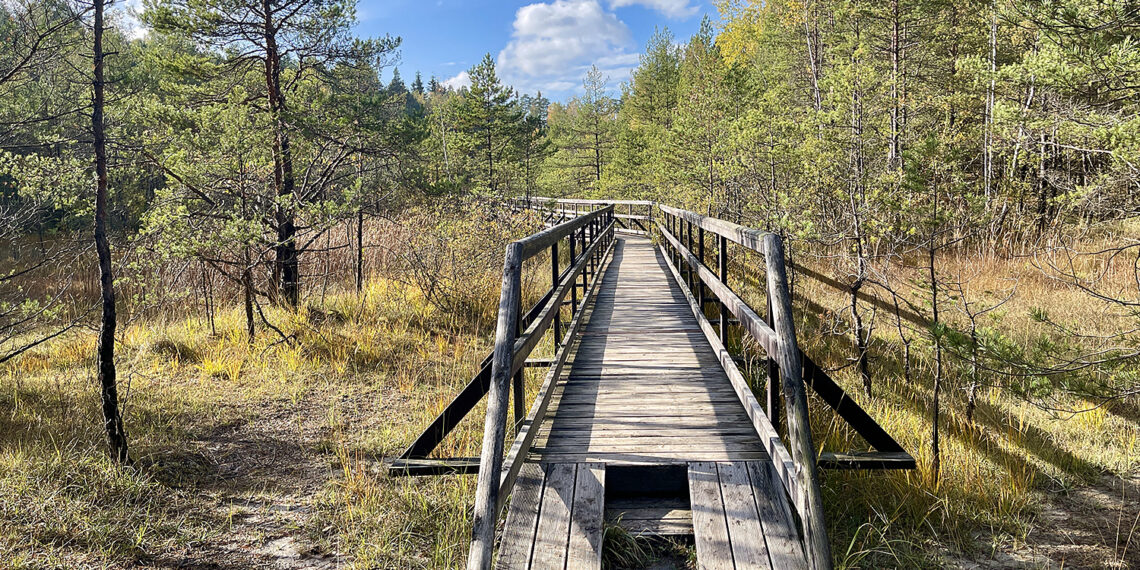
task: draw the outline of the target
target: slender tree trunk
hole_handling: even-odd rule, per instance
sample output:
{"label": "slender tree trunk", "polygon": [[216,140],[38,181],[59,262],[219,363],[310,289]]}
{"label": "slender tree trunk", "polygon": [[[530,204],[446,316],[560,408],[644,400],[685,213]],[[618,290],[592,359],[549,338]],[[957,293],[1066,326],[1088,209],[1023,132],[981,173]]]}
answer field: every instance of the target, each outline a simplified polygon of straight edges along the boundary
{"label": "slender tree trunk", "polygon": [[252,270],[250,266],[250,256],[247,248],[246,255],[246,262],[242,272],[242,283],[244,302],[244,308],[246,320],[248,344],[254,344],[256,331],[255,326],[252,278]]}
{"label": "slender tree trunk", "polygon": [[212,337],[217,335],[216,329],[215,310],[216,306],[213,291],[213,279],[209,272],[209,267],[203,261],[202,265],[204,296],[205,297],[208,322],[210,326]]}
{"label": "slender tree trunk", "polygon": [[891,0],[890,58],[891,62],[891,84],[890,93],[891,99],[889,140],[887,161],[889,170],[896,171],[900,168],[901,157],[900,138],[901,125],[900,120],[901,103],[899,86],[900,78],[900,17],[899,0]]}
{"label": "slender tree trunk", "polygon": [[357,248],[356,255],[356,289],[359,294],[362,291],[363,285],[364,250],[363,241],[363,236],[364,214],[362,210],[357,212],[356,235]]}
{"label": "slender tree trunk", "polygon": [[494,177],[493,139],[490,125],[487,126],[487,147],[488,169],[488,184],[493,195],[495,193],[496,187]]}
{"label": "slender tree trunk", "polygon": [[596,108],[594,111],[594,156],[595,182],[600,183],[602,170],[602,152],[600,140],[600,124]]}
{"label": "slender tree trunk", "polygon": [[[872,380],[869,367],[868,346],[870,331],[865,328],[858,304],[858,293],[867,278],[867,260],[862,210],[866,206],[865,187],[865,162],[863,150],[863,125],[864,113],[860,80],[861,61],[853,52],[852,56],[853,72],[853,84],[851,104],[852,116],[852,177],[850,203],[855,242],[857,270],[855,281],[851,288],[850,301],[855,330],[858,368],[867,399],[872,398]],[[860,40],[860,29],[857,22],[855,30],[856,50]]]}
{"label": "slender tree trunk", "polygon": [[990,69],[990,79],[987,87],[984,116],[985,124],[984,128],[983,159],[983,182],[987,211],[992,198],[993,174],[993,120],[996,73],[996,53],[997,11],[995,2],[991,2],[990,47],[989,59]]}
{"label": "slender tree trunk", "polygon": [[97,348],[97,374],[101,389],[102,410],[105,428],[112,457],[120,463],[129,463],[127,439],[118,401],[116,369],[114,360],[115,334],[117,323],[115,292],[113,286],[112,259],[106,228],[108,180],[104,119],[104,57],[102,41],[104,28],[104,0],[94,0],[94,55],[93,103],[91,116],[96,164],[96,187],[94,225],[94,237],[99,265],[102,312]]}
{"label": "slender tree trunk", "polygon": [[281,64],[276,37],[278,28],[273,19],[273,1],[262,0],[262,8],[264,15],[264,38],[266,52],[265,69],[268,103],[273,122],[274,140],[275,185],[279,203],[276,210],[277,242],[275,246],[276,260],[274,271],[276,277],[280,279],[283,300],[290,306],[298,306],[300,298],[299,258],[296,243],[295,208],[295,182],[290,143],[284,119],[285,98],[280,84]]}
{"label": "slender tree trunk", "polygon": [[804,24],[808,64],[813,104],[814,109],[818,112],[822,107],[822,99],[820,87],[821,66],[819,50],[821,50],[816,10],[812,2],[804,2],[805,19]]}
{"label": "slender tree trunk", "polygon": [[[364,214],[364,206],[362,203],[358,208],[357,212],[356,227],[356,253],[355,282],[357,294],[361,292],[363,287],[363,266],[364,262],[363,257],[364,253],[363,236]],[[358,156],[357,172],[358,178],[363,178],[363,156]]]}
{"label": "slender tree trunk", "polygon": [[[941,332],[939,328],[939,314],[938,285],[936,269],[936,248],[937,230],[932,228],[928,246],[928,265],[932,306],[932,324],[935,349],[932,406],[932,461],[931,465],[933,480],[937,486],[940,475],[940,440],[939,425],[940,417],[940,396],[943,370],[942,355]],[[934,198],[932,206],[933,214],[932,222],[937,225],[938,208],[937,203],[937,189],[935,188]]]}
{"label": "slender tree trunk", "polygon": [[911,339],[907,336],[903,322],[899,301],[898,292],[891,291],[894,304],[897,332],[903,345],[903,368],[904,378],[908,384],[912,384]]}
{"label": "slender tree trunk", "polygon": [[971,382],[968,393],[968,397],[965,411],[965,415],[968,422],[972,423],[977,401],[977,395],[979,387],[978,343],[977,329],[975,316],[971,315],[971,329],[970,333],[971,341]]}

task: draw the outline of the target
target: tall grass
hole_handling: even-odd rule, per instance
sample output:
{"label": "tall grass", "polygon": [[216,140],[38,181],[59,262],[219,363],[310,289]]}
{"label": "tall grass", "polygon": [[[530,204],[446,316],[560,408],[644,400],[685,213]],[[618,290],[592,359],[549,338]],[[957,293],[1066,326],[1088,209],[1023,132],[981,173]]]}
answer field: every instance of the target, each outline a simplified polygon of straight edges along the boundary
{"label": "tall grass", "polygon": [[[137,312],[120,330],[120,363],[124,411],[136,461],[131,469],[118,469],[105,458],[93,372],[94,333],[75,330],[0,367],[0,560],[13,567],[122,566],[166,563],[228,539],[242,524],[233,514],[243,496],[255,494],[268,502],[295,483],[315,484],[311,514],[298,531],[320,552],[334,554],[358,568],[443,568],[463,565],[475,479],[468,476],[390,478],[381,461],[400,453],[471,377],[491,346],[504,241],[532,230],[533,220],[497,219],[492,211],[427,210],[368,226],[365,285],[356,292],[349,248],[329,250],[327,259],[311,259],[305,306],[295,311],[265,304],[266,317],[288,340],[260,323],[253,343],[247,337],[238,291],[218,280],[211,319],[185,272],[160,283],[178,303]],[[1048,403],[995,381],[985,384],[973,423],[964,419],[964,368],[952,369],[943,425],[942,477],[931,477],[929,340],[916,330],[913,379],[902,376],[899,339],[880,321],[872,344],[875,397],[866,401],[850,362],[852,342],[833,323],[845,304],[845,296],[800,279],[796,294],[823,308],[799,306],[797,317],[805,351],[825,366],[839,369],[832,375],[919,461],[917,471],[890,473],[825,472],[823,484],[835,554],[842,568],[937,567],[952,559],[985,559],[994,551],[1013,551],[1034,539],[1043,493],[1063,493],[1096,483],[1101,475],[1136,472],[1140,405],[1134,397],[1102,405],[1054,391]],[[998,291],[1009,275],[1020,275],[1019,296],[988,324],[1018,344],[1033,345],[1043,332],[1029,309],[1040,304],[1060,318],[1087,321],[1093,308],[1081,293],[1060,287],[1017,259],[945,259],[947,272],[959,263],[981,268],[973,287]],[[281,473],[246,473],[238,487],[210,449],[242,426],[278,421],[303,423],[312,430],[294,430],[307,460],[320,467],[317,480],[296,481]],[[813,429],[821,449],[844,451],[867,446],[819,402],[812,402]],[[478,407],[436,452],[448,456],[478,455],[483,409]],[[1137,547],[1127,520],[1093,549],[1105,564],[1134,558]],[[532,301],[546,284],[548,262],[537,258],[525,279]],[[754,307],[763,307],[755,274],[740,289]],[[435,228],[428,236],[413,235],[413,227]],[[1076,415],[1049,408],[1092,409]],[[733,272],[748,275],[742,258]]]}

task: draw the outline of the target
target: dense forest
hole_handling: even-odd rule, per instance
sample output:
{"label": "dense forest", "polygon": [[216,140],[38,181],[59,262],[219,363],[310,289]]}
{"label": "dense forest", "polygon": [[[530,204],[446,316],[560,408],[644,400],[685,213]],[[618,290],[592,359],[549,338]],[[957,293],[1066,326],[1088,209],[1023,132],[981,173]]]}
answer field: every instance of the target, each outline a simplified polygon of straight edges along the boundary
{"label": "dense forest", "polygon": [[[836,561],[843,567],[967,566],[974,562],[1128,568],[1139,563],[1140,276],[1140,5],[1130,0],[883,0],[721,0],[691,39],[656,32],[629,77],[610,77],[594,66],[566,102],[517,91],[500,79],[490,53],[468,71],[471,85],[455,88],[400,67],[400,37],[357,38],[355,0],[146,0],[133,17],[106,0],[11,0],[0,2],[0,515],[0,567],[167,566],[230,557],[234,568],[281,562],[307,568],[334,558],[367,567],[449,567],[464,560],[473,483],[460,476],[430,481],[390,480],[374,467],[407,443],[469,377],[493,335],[503,244],[537,230],[539,221],[511,209],[512,200],[536,196],[652,200],[779,234],[785,238],[804,344],[918,459],[913,474],[828,473],[824,483]],[[820,413],[812,417],[821,445],[851,446],[855,437]],[[661,552],[628,542],[613,567]],[[477,454],[477,425],[456,449]]]}

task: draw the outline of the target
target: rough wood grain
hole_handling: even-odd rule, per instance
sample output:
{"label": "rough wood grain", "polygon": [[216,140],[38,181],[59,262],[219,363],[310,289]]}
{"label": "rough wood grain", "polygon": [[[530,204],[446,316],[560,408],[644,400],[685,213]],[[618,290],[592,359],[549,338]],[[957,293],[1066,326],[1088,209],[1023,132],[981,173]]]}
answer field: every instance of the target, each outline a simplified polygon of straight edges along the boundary
{"label": "rough wood grain", "polygon": [[571,515],[577,467],[574,463],[561,463],[546,466],[546,480],[532,554],[531,567],[537,569],[564,568],[566,563],[567,546],[570,534]]}
{"label": "rough wood grain", "polygon": [[648,239],[618,238],[611,262],[602,275],[580,339],[574,346],[567,369],[554,392],[547,421],[530,455],[541,462],[586,461],[609,461],[624,464],[681,463],[692,460],[765,459],[766,453],[754,430],[725,431],[725,427],[748,427],[748,418],[717,357],[705,339],[679,286],[668,276],[665,260]]}
{"label": "rough wood grain", "polygon": [[732,550],[718,476],[716,464],[712,462],[693,462],[688,465],[688,476],[691,508],[698,565],[704,570],[733,569]]}
{"label": "rough wood grain", "polygon": [[604,465],[582,463],[578,465],[571,519],[570,535],[567,550],[567,569],[601,568],[603,538],[604,492],[605,470]]}
{"label": "rough wood grain", "polygon": [[501,545],[495,567],[504,570],[526,570],[529,566],[543,491],[545,473],[538,464],[528,463],[521,470],[512,494],[511,504],[502,534]]}
{"label": "rough wood grain", "polygon": [[803,548],[796,531],[790,507],[781,486],[776,483],[775,474],[771,465],[760,462],[749,462],[748,467],[748,475],[753,488],[753,492],[759,517],[767,544],[770,558],[773,568],[795,570],[806,569],[807,565]]}
{"label": "rough wood grain", "polygon": [[718,463],[717,468],[735,569],[771,569],[764,531],[760,522],[746,463],[742,462]]}

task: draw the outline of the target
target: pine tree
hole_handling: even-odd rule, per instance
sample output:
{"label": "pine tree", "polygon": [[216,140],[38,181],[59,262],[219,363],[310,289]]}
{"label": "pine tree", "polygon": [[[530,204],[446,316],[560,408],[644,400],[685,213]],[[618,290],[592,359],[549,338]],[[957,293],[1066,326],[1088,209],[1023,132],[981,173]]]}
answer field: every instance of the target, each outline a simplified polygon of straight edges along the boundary
{"label": "pine tree", "polygon": [[680,54],[668,29],[655,31],[640,59],[640,65],[632,74],[630,81],[624,85],[612,158],[611,172],[603,172],[603,185],[609,190],[631,198],[656,199],[670,194],[669,179],[671,167],[668,163],[668,130],[672,124],[677,104],[677,93],[680,77]]}
{"label": "pine tree", "polygon": [[275,249],[274,280],[280,286],[282,299],[291,306],[299,305],[301,292],[300,255],[297,220],[298,195],[294,161],[292,118],[288,97],[300,83],[296,79],[307,70],[344,63],[352,65],[373,65],[399,45],[399,39],[359,40],[348,34],[355,23],[355,0],[147,0],[143,17],[156,31],[180,35],[222,51],[237,45],[239,51],[230,56],[237,62],[252,61],[260,63],[264,80],[263,106],[250,100],[251,108],[268,110],[274,166],[275,211],[273,216],[277,234]]}
{"label": "pine tree", "polygon": [[717,216],[724,216],[723,208],[727,205],[725,190],[726,161],[730,158],[730,150],[725,147],[731,114],[731,88],[725,80],[725,71],[714,37],[711,21],[706,17],[686,47],[681,65],[677,108],[674,114],[671,132],[671,153],[676,163],[676,182],[688,191],[685,200],[690,206]]}
{"label": "pine tree", "polygon": [[617,102],[606,93],[607,77],[594,65],[583,78],[583,94],[573,98],[565,105],[556,105],[552,120],[551,135],[557,152],[547,161],[549,185],[560,189],[560,194],[589,193],[600,191],[603,174],[612,157],[616,134],[616,120]]}
{"label": "pine tree", "polygon": [[481,62],[470,69],[471,85],[463,94],[458,111],[458,123],[465,136],[466,147],[470,160],[476,165],[472,170],[472,178],[476,189],[489,191],[494,194],[506,193],[510,162],[519,155],[522,112],[517,108],[515,91],[510,87],[502,84],[496,73],[494,60],[487,53]]}
{"label": "pine tree", "polygon": [[386,89],[390,95],[403,95],[407,93],[407,88],[400,75],[398,68],[394,68],[392,77]]}

